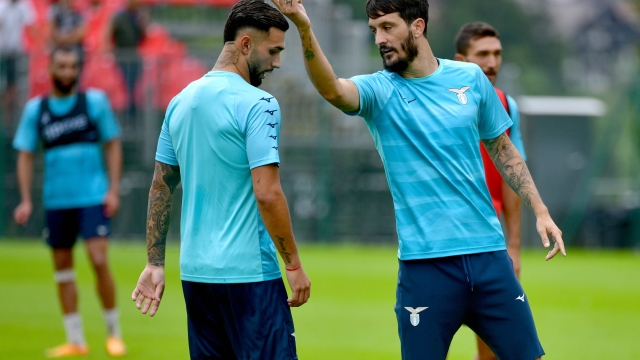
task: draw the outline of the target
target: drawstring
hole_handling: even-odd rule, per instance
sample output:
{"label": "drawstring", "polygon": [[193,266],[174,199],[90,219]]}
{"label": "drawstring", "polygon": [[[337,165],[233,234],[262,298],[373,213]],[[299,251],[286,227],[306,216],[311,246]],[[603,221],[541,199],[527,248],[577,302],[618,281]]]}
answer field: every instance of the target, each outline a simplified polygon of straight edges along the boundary
{"label": "drawstring", "polygon": [[467,280],[470,284],[471,288],[471,291],[473,291],[474,285],[474,281],[470,261],[467,255],[462,255],[462,259],[465,275],[467,276]]}

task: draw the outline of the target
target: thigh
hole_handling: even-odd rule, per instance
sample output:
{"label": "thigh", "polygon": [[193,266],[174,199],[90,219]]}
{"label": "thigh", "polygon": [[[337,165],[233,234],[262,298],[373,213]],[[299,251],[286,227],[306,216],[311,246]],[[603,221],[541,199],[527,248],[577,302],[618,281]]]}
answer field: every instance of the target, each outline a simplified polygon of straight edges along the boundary
{"label": "thigh", "polygon": [[231,342],[238,357],[242,359],[261,360],[297,360],[295,338],[295,331],[290,309],[287,303],[287,296],[283,281],[280,279],[252,283],[228,284],[228,301],[222,303],[223,313]]}
{"label": "thigh", "polygon": [[66,209],[62,210],[46,210],[46,223],[47,227],[44,232],[45,242],[54,249],[59,248],[72,248],[75,243],[79,230],[79,219],[76,209]]}
{"label": "thigh", "polygon": [[472,308],[464,322],[481,337],[500,359],[507,360],[514,359],[533,360],[545,354],[539,341],[532,314],[527,297],[514,273],[511,261],[506,251],[500,251],[470,255],[470,261],[476,280],[476,284],[473,294]]}
{"label": "thigh", "polygon": [[194,360],[215,359],[237,359],[230,342],[219,305],[220,301],[220,294],[214,287],[221,286],[217,284],[210,284],[182,281],[183,290],[187,313],[188,339],[189,344],[190,358]]}
{"label": "thigh", "polygon": [[449,258],[400,261],[395,310],[397,319],[403,359],[425,359],[444,360],[453,337],[462,324],[462,320],[468,307],[469,295],[469,288],[462,263],[460,257],[447,257]]}
{"label": "thigh", "polygon": [[104,215],[104,210],[102,205],[92,206],[78,209],[78,214],[80,233],[85,240],[91,240],[97,238],[103,238],[110,235],[110,219]]}

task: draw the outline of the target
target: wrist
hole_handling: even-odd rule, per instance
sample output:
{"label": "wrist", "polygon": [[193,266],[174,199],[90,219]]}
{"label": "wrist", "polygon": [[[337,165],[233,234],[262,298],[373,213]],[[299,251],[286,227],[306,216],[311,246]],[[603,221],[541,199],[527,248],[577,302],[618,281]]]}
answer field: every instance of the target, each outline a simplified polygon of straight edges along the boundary
{"label": "wrist", "polygon": [[295,271],[301,268],[301,262],[297,262],[299,263],[295,266],[290,265],[286,267],[285,268],[286,271]]}
{"label": "wrist", "polygon": [[161,261],[156,261],[152,262],[148,261],[146,265],[147,268],[152,269],[164,269],[164,261],[160,262]]}
{"label": "wrist", "polygon": [[300,35],[303,36],[308,35],[311,29],[311,25],[309,21],[308,23],[306,23],[296,24],[296,26]]}
{"label": "wrist", "polygon": [[534,209],[534,213],[536,217],[537,218],[544,217],[548,217],[550,216],[548,210],[546,206],[541,204]]}

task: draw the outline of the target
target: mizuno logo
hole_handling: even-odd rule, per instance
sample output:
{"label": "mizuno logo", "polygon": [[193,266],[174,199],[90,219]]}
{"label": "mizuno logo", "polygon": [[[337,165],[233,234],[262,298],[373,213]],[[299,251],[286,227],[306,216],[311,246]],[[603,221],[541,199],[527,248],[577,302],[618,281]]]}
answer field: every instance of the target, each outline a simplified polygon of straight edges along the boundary
{"label": "mizuno logo", "polygon": [[264,97],[258,100],[260,100],[266,101],[266,102],[270,103],[270,100],[274,98],[275,97],[265,98]]}
{"label": "mizuno logo", "polygon": [[406,311],[407,310],[411,313],[410,316],[410,322],[413,326],[417,326],[420,322],[420,318],[419,313],[428,308],[429,307],[419,307],[415,309],[411,307],[405,307]]}
{"label": "mizuno logo", "polygon": [[523,293],[522,295],[517,297],[515,300],[521,300],[523,303],[525,300],[525,294]]}
{"label": "mizuno logo", "polygon": [[279,123],[268,123],[265,125],[272,127],[270,128],[275,128],[275,126]]}
{"label": "mizuno logo", "polygon": [[277,110],[278,112],[277,108],[276,110],[265,110],[265,113],[270,113],[268,114],[273,115]]}
{"label": "mizuno logo", "polygon": [[418,99],[416,98],[413,99],[406,102],[408,103],[408,104],[415,101],[416,100]]}
{"label": "mizuno logo", "polygon": [[448,89],[446,90],[457,94],[457,98],[459,102],[463,105],[466,105],[468,102],[468,96],[464,93],[472,87],[470,86],[465,86],[459,89],[453,88]]}
{"label": "mizuno logo", "polygon": [[274,146],[272,148],[276,150],[278,150],[278,147]]}
{"label": "mizuno logo", "polygon": [[273,135],[269,135],[271,136],[267,136],[273,139],[274,140],[278,139],[277,138],[277,136]]}

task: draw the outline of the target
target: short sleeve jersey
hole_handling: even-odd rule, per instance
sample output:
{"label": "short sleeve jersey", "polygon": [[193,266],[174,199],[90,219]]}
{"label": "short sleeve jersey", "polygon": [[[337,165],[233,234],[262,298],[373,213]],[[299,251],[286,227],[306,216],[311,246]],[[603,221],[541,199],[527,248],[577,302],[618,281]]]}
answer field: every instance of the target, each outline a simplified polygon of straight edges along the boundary
{"label": "short sleeve jersey", "polygon": [[350,115],[358,115],[364,118],[383,162],[394,203],[399,244],[398,256],[402,260],[433,258],[501,250],[505,249],[504,235],[491,202],[484,175],[484,170],[478,143],[482,139],[496,138],[513,124],[489,81],[477,65],[439,59],[439,66],[435,72],[424,78],[403,78],[397,74],[386,71],[351,78],[359,90],[360,110]]}
{"label": "short sleeve jersey", "polygon": [[[51,148],[44,151],[44,173],[43,196],[44,207],[48,210],[65,209],[93,206],[102,204],[109,185],[105,169],[101,144],[109,141],[119,136],[121,131],[113,113],[108,99],[104,92],[94,89],[90,89],[86,91],[87,115],[97,128],[99,137],[99,142],[78,142]],[[33,153],[37,151],[41,142],[38,126],[42,97],[35,97],[26,103],[12,146],[17,150]],[[55,115],[60,116],[69,113],[75,106],[79,96],[75,94],[67,97],[49,97],[49,109]],[[64,131],[72,131],[71,127]]]}
{"label": "short sleeve jersey", "polygon": [[262,221],[253,191],[251,169],[268,164],[280,164],[278,148],[281,120],[279,104],[273,96],[247,83],[240,75],[230,72],[214,71],[193,82],[172,100],[167,110],[159,139],[156,160],[163,163],[180,167],[183,192],[181,223],[181,247],[180,264],[182,280],[209,283],[240,283],[272,280],[281,277],[274,245]]}

